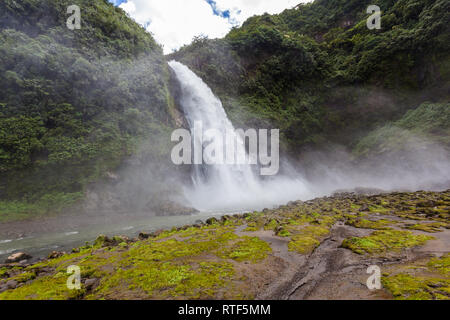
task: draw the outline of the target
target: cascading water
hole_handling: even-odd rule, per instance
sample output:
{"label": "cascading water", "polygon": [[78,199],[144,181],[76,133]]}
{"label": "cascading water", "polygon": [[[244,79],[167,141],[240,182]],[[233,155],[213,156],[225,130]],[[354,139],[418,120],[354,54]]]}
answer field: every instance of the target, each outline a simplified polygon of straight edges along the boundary
{"label": "cascading water", "polygon": [[[186,197],[195,208],[204,211],[235,210],[254,210],[275,205],[283,204],[289,201],[304,198],[307,193],[304,183],[299,179],[290,179],[279,177],[263,180],[258,177],[252,169],[251,165],[240,165],[219,164],[215,165],[194,165],[192,176],[194,188],[185,189]],[[175,73],[181,87],[181,95],[180,102],[187,120],[192,130],[196,121],[202,122],[203,142],[214,143],[215,136],[206,136],[206,130],[215,129],[223,134],[235,132],[233,125],[227,116],[221,102],[207,85],[185,65],[172,60],[169,65]],[[237,153],[241,152],[246,153],[244,143],[240,137],[236,136]],[[194,135],[194,139],[200,138]]]}

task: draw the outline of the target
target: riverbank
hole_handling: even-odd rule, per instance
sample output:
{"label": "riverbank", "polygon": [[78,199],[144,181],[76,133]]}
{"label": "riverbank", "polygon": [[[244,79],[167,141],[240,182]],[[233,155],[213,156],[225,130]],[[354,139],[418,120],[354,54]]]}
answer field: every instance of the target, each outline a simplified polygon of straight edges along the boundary
{"label": "riverbank", "polygon": [[[205,223],[141,234],[139,239],[98,237],[95,242],[73,250],[70,254],[54,254],[52,258],[30,265],[17,263],[0,266],[0,300],[7,299],[391,299],[450,299],[449,249],[450,245],[450,190],[443,192],[394,193],[368,196],[346,193],[304,202],[297,201],[273,210],[208,219]],[[373,265],[381,268],[383,289],[370,291],[366,285],[367,267]],[[67,290],[67,268],[72,264],[81,268],[82,285],[80,290]]]}

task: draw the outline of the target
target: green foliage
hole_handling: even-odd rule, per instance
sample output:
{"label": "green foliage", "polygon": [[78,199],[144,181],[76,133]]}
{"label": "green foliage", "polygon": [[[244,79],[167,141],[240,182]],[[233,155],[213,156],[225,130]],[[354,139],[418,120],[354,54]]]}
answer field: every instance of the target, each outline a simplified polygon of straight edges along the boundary
{"label": "green foliage", "polygon": [[[58,212],[61,206],[74,202],[54,194],[77,195],[84,191],[86,185],[101,178],[106,171],[116,169],[125,158],[137,152],[142,141],[151,140],[151,144],[146,144],[146,151],[157,159],[168,154],[167,146],[161,144],[161,140],[166,139],[172,123],[169,110],[167,81],[169,74],[161,49],[146,30],[130,19],[123,10],[104,0],[49,0],[41,1],[29,0],[19,1],[5,0],[0,3],[0,117],[0,199],[4,199],[0,211],[0,216],[5,219],[11,219],[12,210],[16,206],[18,216],[25,216],[27,212],[38,214],[51,210],[50,204],[54,205],[53,211]],[[67,7],[75,3],[81,7],[82,25],[81,30],[70,30],[66,27]]]}
{"label": "green foliage", "polygon": [[63,209],[73,205],[83,198],[83,192],[67,193],[55,193],[48,193],[39,198],[35,201],[15,200],[9,201],[0,201],[0,222],[5,222],[15,220],[19,220],[31,218],[36,218],[43,215],[51,213],[60,213]]}
{"label": "green foliage", "polygon": [[[444,0],[417,1],[413,0],[394,1],[390,0],[318,0],[307,4],[301,4],[278,15],[251,16],[241,27],[232,29],[224,39],[216,40],[200,39],[169,56],[188,65],[200,75],[214,90],[219,95],[230,118],[237,127],[275,127],[281,129],[283,143],[293,152],[312,146],[322,146],[328,142],[338,143],[353,147],[359,138],[378,126],[399,118],[408,110],[416,107],[424,101],[444,101],[449,97],[445,87],[449,77],[449,2]],[[382,11],[382,30],[369,30],[366,26],[367,15],[366,10],[369,4],[379,5]]]}
{"label": "green foliage", "polygon": [[394,150],[401,150],[414,144],[415,148],[419,149],[431,143],[440,143],[445,146],[450,147],[450,103],[427,103],[422,104],[416,109],[408,111],[402,118],[397,121],[387,124],[377,129],[370,133],[359,142],[354,149],[354,153],[358,156],[368,156],[372,154],[381,153]]}

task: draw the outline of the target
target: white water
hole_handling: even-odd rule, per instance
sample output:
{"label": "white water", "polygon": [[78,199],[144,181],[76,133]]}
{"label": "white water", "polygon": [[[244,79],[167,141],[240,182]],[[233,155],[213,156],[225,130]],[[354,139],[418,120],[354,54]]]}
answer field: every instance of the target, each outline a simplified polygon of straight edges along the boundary
{"label": "white water", "polygon": [[[310,197],[304,182],[300,178],[296,179],[278,176],[262,180],[253,170],[251,165],[195,165],[192,175],[193,187],[186,188],[185,192],[186,198],[190,201],[190,205],[201,211],[232,210],[256,210],[286,203],[292,200],[306,199]],[[180,83],[181,89],[181,104],[187,120],[192,130],[195,121],[201,121],[203,126],[203,142],[213,143],[213,137],[205,137],[205,132],[210,129],[217,129],[225,136],[226,132],[234,132],[234,127],[228,118],[220,100],[216,97],[208,86],[186,66],[176,61],[170,61],[169,65],[175,73]],[[237,152],[246,152],[242,139],[238,139]]]}

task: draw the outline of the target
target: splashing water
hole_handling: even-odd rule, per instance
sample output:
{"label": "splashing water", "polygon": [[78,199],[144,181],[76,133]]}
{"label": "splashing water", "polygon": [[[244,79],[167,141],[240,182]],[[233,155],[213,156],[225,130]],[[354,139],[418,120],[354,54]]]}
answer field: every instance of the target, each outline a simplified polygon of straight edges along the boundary
{"label": "splashing water", "polygon": [[[256,210],[277,205],[284,204],[289,201],[308,198],[308,193],[304,182],[299,178],[295,179],[279,176],[268,178],[263,180],[253,171],[251,165],[239,165],[219,164],[217,165],[194,165],[192,174],[193,186],[185,189],[186,198],[190,201],[192,206],[203,211],[228,210]],[[196,121],[201,121],[204,135],[203,142],[214,143],[215,137],[205,136],[205,132],[211,129],[217,130],[223,134],[236,132],[227,116],[221,102],[207,85],[185,65],[172,60],[169,65],[175,73],[181,87],[181,95],[180,102],[187,120],[192,130]],[[237,153],[241,152],[246,153],[244,142],[239,136],[235,136]],[[199,139],[198,135],[194,135],[194,139]]]}

